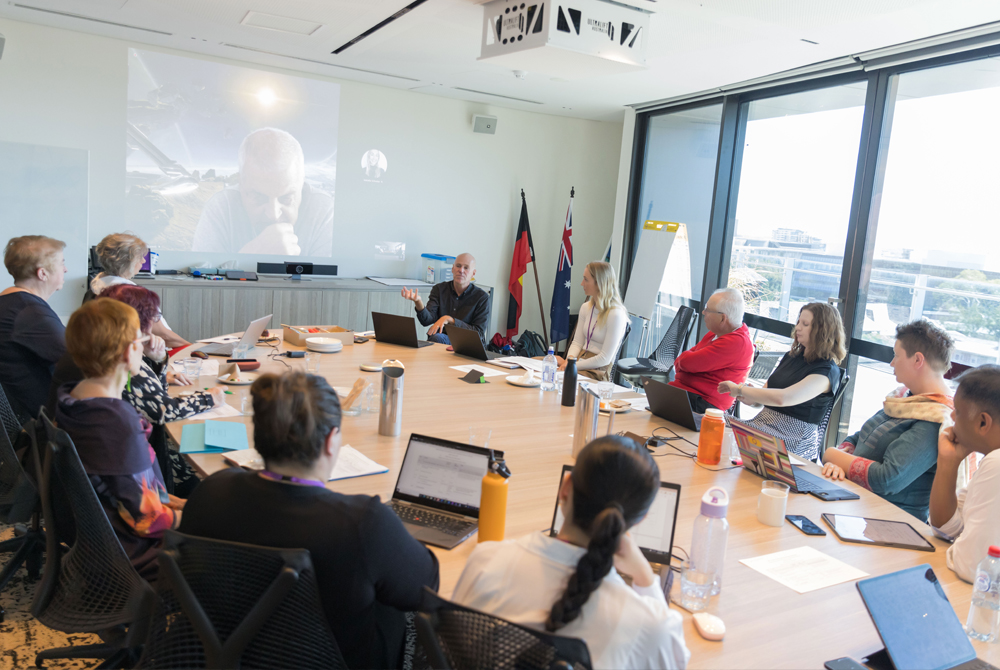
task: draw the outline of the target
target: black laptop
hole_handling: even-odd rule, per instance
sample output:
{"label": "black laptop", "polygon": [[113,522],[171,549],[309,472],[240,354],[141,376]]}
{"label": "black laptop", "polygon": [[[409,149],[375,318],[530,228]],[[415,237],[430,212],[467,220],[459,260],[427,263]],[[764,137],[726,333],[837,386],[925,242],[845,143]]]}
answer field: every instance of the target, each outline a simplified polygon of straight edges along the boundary
{"label": "black laptop", "polygon": [[[647,560],[655,564],[670,565],[671,554],[681,491],[681,485],[661,481],[658,493],[646,515],[638,524],[631,528],[630,532]],[[558,500],[558,487],[554,515],[548,535],[555,537],[563,525],[564,519]],[[567,474],[572,471],[573,465],[563,465],[559,483],[560,489]]]}
{"label": "black laptop", "polygon": [[700,430],[700,420],[697,420],[691,408],[688,393],[684,390],[647,377],[642,377],[642,384],[645,390],[650,412],[657,416],[687,429],[696,431]]}
{"label": "black laptop", "polygon": [[[415,434],[411,434],[392,498],[387,504],[396,513],[412,536],[423,543],[450,549],[462,542],[478,529],[478,523],[482,480],[488,471],[490,450],[457,442]],[[503,458],[503,451],[493,450],[497,458]]]}
{"label": "black laptop", "polygon": [[[456,354],[483,361],[492,361],[499,358],[504,358],[503,354],[488,352],[485,348],[478,331],[448,324],[444,326],[445,332]],[[518,367],[515,363],[502,363],[495,363],[501,367],[507,367],[511,369]]]}
{"label": "black laptop", "polygon": [[376,340],[381,343],[393,344],[415,348],[430,346],[433,342],[417,340],[416,320],[412,317],[408,317],[385,313],[372,312],[372,317]]}
{"label": "black laptop", "polygon": [[925,564],[896,572],[859,581],[856,585],[884,645],[885,649],[865,659],[865,663],[880,670],[923,670],[929,668],[944,670],[998,670],[995,666],[978,659],[974,648],[930,565]]}

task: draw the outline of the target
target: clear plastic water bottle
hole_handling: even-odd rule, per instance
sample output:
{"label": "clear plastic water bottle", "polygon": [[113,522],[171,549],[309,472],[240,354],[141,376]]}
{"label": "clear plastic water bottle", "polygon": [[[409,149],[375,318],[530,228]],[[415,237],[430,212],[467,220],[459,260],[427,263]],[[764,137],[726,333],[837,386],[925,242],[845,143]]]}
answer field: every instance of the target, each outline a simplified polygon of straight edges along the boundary
{"label": "clear plastic water bottle", "polygon": [[722,487],[712,487],[702,497],[701,512],[694,522],[689,560],[681,575],[681,603],[683,607],[693,612],[705,609],[711,596],[719,593],[721,589],[722,572],[728,538],[729,526],[726,516],[729,500],[727,492]]}
{"label": "clear plastic water bottle", "polygon": [[990,546],[987,555],[978,565],[974,582],[970,609],[966,625],[966,633],[973,639],[990,643],[1000,641],[1000,546]]}
{"label": "clear plastic water bottle", "polygon": [[555,391],[556,387],[555,382],[556,374],[558,367],[557,359],[554,353],[554,347],[550,346],[547,354],[543,360],[543,365],[541,387],[541,391]]}

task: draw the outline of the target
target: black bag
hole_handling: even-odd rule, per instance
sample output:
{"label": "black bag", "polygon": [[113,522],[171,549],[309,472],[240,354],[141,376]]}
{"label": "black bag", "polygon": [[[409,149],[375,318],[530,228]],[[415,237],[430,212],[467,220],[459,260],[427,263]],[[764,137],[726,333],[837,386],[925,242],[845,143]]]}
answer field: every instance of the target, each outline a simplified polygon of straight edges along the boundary
{"label": "black bag", "polygon": [[545,356],[547,353],[547,349],[541,335],[532,331],[524,331],[518,340],[514,343],[514,351],[516,356],[521,356],[531,358],[538,356]]}

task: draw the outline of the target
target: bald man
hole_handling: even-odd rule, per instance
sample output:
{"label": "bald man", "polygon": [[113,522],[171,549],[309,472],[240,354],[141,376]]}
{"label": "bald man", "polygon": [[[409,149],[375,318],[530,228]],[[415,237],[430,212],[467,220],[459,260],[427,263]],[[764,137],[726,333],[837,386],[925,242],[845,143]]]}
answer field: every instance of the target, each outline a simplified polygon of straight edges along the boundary
{"label": "bald man", "polygon": [[417,318],[423,326],[429,326],[427,333],[429,341],[450,345],[450,341],[444,331],[444,326],[450,324],[463,328],[476,330],[483,340],[489,317],[489,293],[471,284],[475,274],[476,262],[472,254],[464,253],[456,258],[453,264],[453,280],[440,283],[432,287],[426,306],[416,290],[403,289],[401,296],[414,302]]}
{"label": "bald man", "polygon": [[247,135],[239,149],[239,185],[225,188],[210,199],[204,207],[194,235],[192,250],[228,253],[245,253],[290,256],[332,256],[333,196],[310,189],[304,181],[304,156],[299,142],[289,133],[275,128],[262,128]]}

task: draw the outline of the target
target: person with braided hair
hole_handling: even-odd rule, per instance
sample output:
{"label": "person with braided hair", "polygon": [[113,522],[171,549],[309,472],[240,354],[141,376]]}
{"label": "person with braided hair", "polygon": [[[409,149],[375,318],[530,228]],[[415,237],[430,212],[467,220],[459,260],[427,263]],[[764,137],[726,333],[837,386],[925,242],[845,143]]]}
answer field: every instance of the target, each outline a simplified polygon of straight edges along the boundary
{"label": "person with braided hair", "polygon": [[[691,655],[685,644],[680,613],[669,609],[659,582],[628,530],[644,518],[656,495],[660,483],[659,470],[648,451],[629,438],[609,435],[590,442],[579,454],[574,468],[560,486],[559,501],[566,521],[555,538],[539,532],[516,540],[480,543],[471,554],[453,594],[454,602],[495,615],[512,622],[586,641],[594,668],[628,668],[684,669]],[[629,587],[619,573],[630,576],[633,584]]]}

